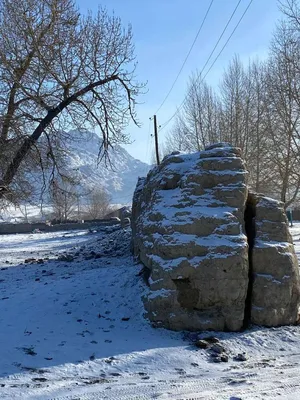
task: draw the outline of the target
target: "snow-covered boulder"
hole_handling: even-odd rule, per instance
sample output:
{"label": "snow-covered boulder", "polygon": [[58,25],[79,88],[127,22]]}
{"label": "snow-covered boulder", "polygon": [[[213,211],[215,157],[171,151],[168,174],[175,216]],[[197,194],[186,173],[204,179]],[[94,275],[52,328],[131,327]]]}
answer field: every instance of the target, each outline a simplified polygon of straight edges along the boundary
{"label": "snow-covered boulder", "polygon": [[243,231],[244,212],[247,196],[247,172],[240,156],[240,150],[225,144],[217,144],[202,152],[191,154],[174,153],[163,160],[162,164],[151,171],[145,179],[140,179],[135,192],[133,204],[133,234],[135,254],[139,256],[144,265],[151,270],[150,283],[151,294],[144,300],[149,319],[159,325],[176,330],[188,329],[193,330],[211,329],[220,330],[239,330],[243,325],[245,302],[248,285],[248,247],[247,238]]}
{"label": "snow-covered boulder", "polygon": [[276,326],[294,323],[297,319],[299,302],[299,270],[297,257],[295,253],[292,238],[289,232],[287,219],[284,211],[283,204],[272,199],[258,195],[253,194],[252,197],[255,204],[255,240],[252,255],[252,264],[253,284],[251,300],[251,321],[256,324],[268,326]]}
{"label": "snow-covered boulder", "polygon": [[[240,150],[225,143],[219,143],[209,147],[204,151],[192,154],[173,153],[165,158],[161,164],[150,171],[146,178],[140,178],[134,194],[132,213],[133,252],[149,270],[149,293],[144,299],[146,315],[155,325],[175,330],[238,330],[251,320],[256,323],[273,325],[296,322],[299,299],[299,283],[298,266],[283,210],[280,204],[257,195],[248,196],[247,173]],[[257,231],[257,242],[254,236]]]}

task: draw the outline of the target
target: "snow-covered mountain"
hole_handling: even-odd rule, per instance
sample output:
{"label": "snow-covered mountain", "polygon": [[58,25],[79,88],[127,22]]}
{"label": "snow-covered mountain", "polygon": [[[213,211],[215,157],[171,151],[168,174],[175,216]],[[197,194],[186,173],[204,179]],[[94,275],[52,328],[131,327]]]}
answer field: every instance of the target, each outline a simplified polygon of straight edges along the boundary
{"label": "snow-covered mountain", "polygon": [[136,183],[139,176],[145,176],[151,166],[132,157],[125,149],[118,145],[114,146],[114,148],[109,150],[109,162],[102,161],[97,165],[98,154],[101,141],[97,134],[93,133],[84,134],[87,140],[78,139],[83,135],[73,130],[70,134],[74,139],[68,147],[67,164],[70,172],[75,171],[79,176],[80,182],[83,187],[88,189],[100,187],[105,188],[112,198],[112,203],[126,204],[131,202]]}

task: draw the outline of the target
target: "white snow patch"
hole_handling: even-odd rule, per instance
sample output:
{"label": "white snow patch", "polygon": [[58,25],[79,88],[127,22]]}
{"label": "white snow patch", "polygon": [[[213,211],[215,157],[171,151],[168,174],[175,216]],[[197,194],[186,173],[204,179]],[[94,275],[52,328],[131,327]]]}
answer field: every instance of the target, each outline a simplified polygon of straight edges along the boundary
{"label": "white snow patch", "polygon": [[[120,230],[115,232],[101,231],[92,235],[82,231],[33,235],[0,235],[0,338],[1,346],[0,369],[0,399],[66,400],[77,399],[85,400],[116,399],[121,400],[162,399],[228,400],[235,397],[245,400],[264,399],[300,399],[299,372],[300,326],[294,326],[266,329],[257,326],[240,333],[209,332],[184,334],[153,328],[143,317],[144,310],[141,297],[148,290],[138,274],[142,266],[135,263],[129,251],[130,232]],[[217,336],[229,355],[229,362],[218,364],[211,362],[208,351],[198,349],[191,344],[195,338],[202,338],[209,335]],[[291,227],[297,254],[300,254],[300,222]],[[234,361],[234,356],[245,351],[248,355],[246,363]],[[66,253],[75,257],[73,262],[57,261],[57,257]],[[43,263],[23,264],[26,258],[44,259]],[[172,265],[178,265],[181,259],[171,260]]]}

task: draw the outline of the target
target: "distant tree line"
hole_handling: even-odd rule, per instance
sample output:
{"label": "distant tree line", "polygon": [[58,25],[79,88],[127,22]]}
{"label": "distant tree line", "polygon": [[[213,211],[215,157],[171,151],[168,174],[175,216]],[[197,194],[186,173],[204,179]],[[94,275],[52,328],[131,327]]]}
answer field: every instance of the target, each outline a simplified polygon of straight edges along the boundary
{"label": "distant tree line", "polygon": [[82,220],[99,219],[103,218],[112,210],[111,201],[111,197],[105,189],[101,187],[85,190],[80,185],[73,181],[61,179],[57,179],[53,181],[50,190],[50,196],[49,203],[52,207],[52,217],[60,221],[66,221],[72,219]]}
{"label": "distant tree line", "polygon": [[228,142],[242,149],[249,172],[249,184],[256,192],[263,192],[276,197],[289,205],[297,199],[300,187],[300,8],[297,0],[279,2],[284,18],[277,24],[270,47],[268,58],[264,61],[251,61],[245,66],[236,55],[223,74],[218,90],[213,88],[196,73],[191,76],[187,92],[187,99],[172,129],[167,136],[164,153],[178,150],[191,152],[201,150],[207,145],[214,142]]}

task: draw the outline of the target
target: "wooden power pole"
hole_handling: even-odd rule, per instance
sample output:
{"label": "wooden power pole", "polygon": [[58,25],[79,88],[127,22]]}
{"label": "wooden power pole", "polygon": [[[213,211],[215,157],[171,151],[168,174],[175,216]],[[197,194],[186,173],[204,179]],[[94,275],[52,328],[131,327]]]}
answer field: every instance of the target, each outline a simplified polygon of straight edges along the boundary
{"label": "wooden power pole", "polygon": [[154,117],[154,131],[155,143],[155,147],[156,155],[157,165],[161,164],[160,163],[159,156],[158,137],[157,124],[157,119],[155,114]]}

